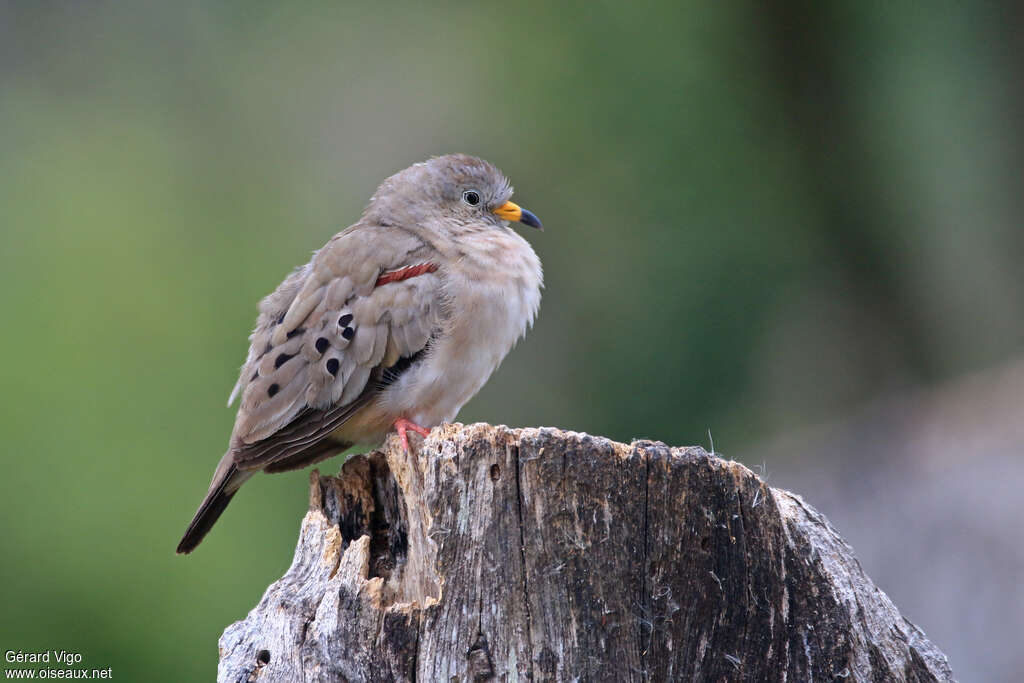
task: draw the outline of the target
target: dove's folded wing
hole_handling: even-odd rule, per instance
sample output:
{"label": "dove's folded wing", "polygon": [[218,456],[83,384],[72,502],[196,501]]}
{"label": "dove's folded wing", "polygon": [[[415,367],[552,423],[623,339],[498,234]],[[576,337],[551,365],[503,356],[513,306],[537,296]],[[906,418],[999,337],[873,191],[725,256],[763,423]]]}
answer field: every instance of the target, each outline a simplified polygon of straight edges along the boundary
{"label": "dove's folded wing", "polygon": [[317,253],[309,265],[295,272],[261,303],[261,311],[236,391],[242,398],[231,442],[239,469],[285,469],[288,464],[301,465],[333,454],[323,441],[379,392],[389,368],[424,349],[444,313],[440,279],[431,248],[410,233],[396,228],[358,225],[340,234]]}

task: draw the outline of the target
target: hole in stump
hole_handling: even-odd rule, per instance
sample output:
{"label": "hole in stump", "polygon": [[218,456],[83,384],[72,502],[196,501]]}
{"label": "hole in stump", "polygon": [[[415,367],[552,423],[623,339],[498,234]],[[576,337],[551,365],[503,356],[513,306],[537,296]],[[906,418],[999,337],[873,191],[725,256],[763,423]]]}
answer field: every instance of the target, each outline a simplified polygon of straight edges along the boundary
{"label": "hole in stump", "polygon": [[710,543],[710,537],[705,537],[701,539],[700,545],[702,550],[708,550]]}
{"label": "hole in stump", "polygon": [[259,665],[264,666],[269,664],[271,656],[269,650],[263,649],[257,653],[257,661]]}
{"label": "hole in stump", "polygon": [[498,464],[493,464],[490,468],[490,477],[493,481],[497,481],[500,476],[500,468]]}

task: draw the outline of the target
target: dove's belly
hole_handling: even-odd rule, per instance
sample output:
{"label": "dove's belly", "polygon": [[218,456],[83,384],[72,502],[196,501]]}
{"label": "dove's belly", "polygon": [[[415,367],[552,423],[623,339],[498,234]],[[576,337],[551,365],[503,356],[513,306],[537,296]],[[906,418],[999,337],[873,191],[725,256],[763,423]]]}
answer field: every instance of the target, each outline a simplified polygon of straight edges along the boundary
{"label": "dove's belly", "polygon": [[381,441],[396,419],[403,417],[428,428],[453,420],[463,406],[477,393],[532,322],[539,306],[542,277],[539,259],[525,240],[510,230],[508,238],[486,267],[461,265],[445,270],[445,291],[448,315],[440,325],[427,351],[373,402],[337,431],[337,437],[350,442],[375,443]]}

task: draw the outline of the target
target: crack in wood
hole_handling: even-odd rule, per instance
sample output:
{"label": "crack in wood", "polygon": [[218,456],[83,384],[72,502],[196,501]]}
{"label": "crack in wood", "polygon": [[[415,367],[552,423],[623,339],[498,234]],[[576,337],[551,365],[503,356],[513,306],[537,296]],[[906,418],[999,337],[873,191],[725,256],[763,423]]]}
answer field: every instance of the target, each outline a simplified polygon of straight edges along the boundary
{"label": "crack in wood", "polygon": [[523,521],[523,496],[521,478],[520,450],[518,446],[506,445],[506,451],[515,463],[515,485],[517,520],[519,535],[519,549],[521,573],[523,603],[526,617],[527,645],[527,652],[529,656],[530,676],[533,677],[533,660],[534,662],[532,620],[530,614],[528,573],[525,552],[525,533]]}
{"label": "crack in wood", "polygon": [[[634,445],[634,451],[642,458],[644,465],[643,490],[643,546],[642,575],[640,603],[642,611],[643,619],[639,620],[640,634],[639,650],[641,667],[640,673],[644,681],[648,680],[648,668],[646,664],[654,634],[653,624],[650,620],[651,612],[651,605],[650,588],[648,584],[650,572],[649,498],[650,476],[650,456],[642,446]],[[647,638],[643,634],[645,626],[647,630]]]}

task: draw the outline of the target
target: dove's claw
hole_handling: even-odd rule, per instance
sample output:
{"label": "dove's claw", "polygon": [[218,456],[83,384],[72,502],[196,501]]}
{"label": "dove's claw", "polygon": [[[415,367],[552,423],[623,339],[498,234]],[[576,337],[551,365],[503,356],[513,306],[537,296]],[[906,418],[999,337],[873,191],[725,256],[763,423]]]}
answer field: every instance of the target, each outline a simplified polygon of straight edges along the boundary
{"label": "dove's claw", "polygon": [[395,421],[394,426],[400,438],[403,449],[407,454],[410,450],[406,431],[411,430],[425,437],[429,436],[430,430],[420,426],[404,418],[400,418]]}

